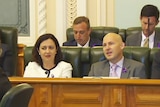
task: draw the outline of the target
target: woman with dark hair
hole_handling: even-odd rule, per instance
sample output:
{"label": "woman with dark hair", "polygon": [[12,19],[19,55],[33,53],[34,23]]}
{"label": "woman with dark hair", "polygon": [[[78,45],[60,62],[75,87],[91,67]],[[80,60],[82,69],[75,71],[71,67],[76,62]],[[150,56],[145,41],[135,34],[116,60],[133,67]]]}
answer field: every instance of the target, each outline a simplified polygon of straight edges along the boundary
{"label": "woman with dark hair", "polygon": [[62,54],[61,49],[59,45],[58,41],[55,37],[54,35],[48,33],[39,37],[36,42],[32,51],[33,62],[29,62],[25,69],[24,76],[25,77],[39,77],[56,78],[68,78],[72,77],[72,69],[73,69],[70,63],[69,63],[62,61]]}

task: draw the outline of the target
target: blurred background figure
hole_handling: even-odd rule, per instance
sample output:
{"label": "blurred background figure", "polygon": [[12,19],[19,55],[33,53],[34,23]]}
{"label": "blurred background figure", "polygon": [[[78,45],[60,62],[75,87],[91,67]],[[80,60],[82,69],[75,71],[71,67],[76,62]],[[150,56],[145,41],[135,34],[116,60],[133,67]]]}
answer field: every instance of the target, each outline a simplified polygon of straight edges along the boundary
{"label": "blurred background figure", "polygon": [[14,72],[14,71],[11,66],[12,66],[13,60],[12,55],[13,55],[11,50],[9,46],[7,44],[1,43],[1,38],[2,40],[1,35],[1,30],[0,32],[0,66],[6,74],[8,76],[12,76]]}
{"label": "blurred background figure", "polygon": [[73,40],[69,41],[63,43],[63,46],[71,46],[86,47],[101,46],[102,46],[102,41],[97,38],[91,38],[90,33],[91,35],[91,31],[90,22],[88,18],[84,16],[79,16],[81,17],[78,17],[74,20],[73,25],[74,38]]}

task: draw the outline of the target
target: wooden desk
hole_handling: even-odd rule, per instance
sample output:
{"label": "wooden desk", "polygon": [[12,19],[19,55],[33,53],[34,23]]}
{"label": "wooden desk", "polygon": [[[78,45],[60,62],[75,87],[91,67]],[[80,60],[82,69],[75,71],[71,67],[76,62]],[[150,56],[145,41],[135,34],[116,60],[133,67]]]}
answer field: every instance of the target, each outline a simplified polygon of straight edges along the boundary
{"label": "wooden desk", "polygon": [[15,77],[11,77],[9,78],[13,85],[14,85],[25,82],[31,84],[34,88],[34,92],[31,99],[29,106],[30,107],[160,107],[160,80],[153,80],[125,79],[93,79],[71,78],[64,79],[54,78],[27,78]]}
{"label": "wooden desk", "polygon": [[17,69],[16,76],[20,76],[23,77],[24,69],[24,48],[27,46],[23,44],[18,44],[18,56]]}

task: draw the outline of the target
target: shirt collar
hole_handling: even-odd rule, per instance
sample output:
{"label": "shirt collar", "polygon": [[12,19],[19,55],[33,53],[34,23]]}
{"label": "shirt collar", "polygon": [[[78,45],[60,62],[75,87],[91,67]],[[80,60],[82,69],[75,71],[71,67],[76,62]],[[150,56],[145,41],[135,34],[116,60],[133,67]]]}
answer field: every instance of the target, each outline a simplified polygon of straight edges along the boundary
{"label": "shirt collar", "polygon": [[[152,42],[154,41],[155,31],[149,36],[149,41]],[[142,41],[145,41],[146,37],[142,31]]]}
{"label": "shirt collar", "polygon": [[78,47],[89,47],[89,45],[90,37],[89,39],[85,45],[83,46],[78,43],[77,44]]}
{"label": "shirt collar", "polygon": [[[123,66],[124,56],[123,56],[120,61],[119,60],[116,64],[120,67],[122,68]],[[114,63],[109,62],[110,66],[110,68],[113,64]]]}

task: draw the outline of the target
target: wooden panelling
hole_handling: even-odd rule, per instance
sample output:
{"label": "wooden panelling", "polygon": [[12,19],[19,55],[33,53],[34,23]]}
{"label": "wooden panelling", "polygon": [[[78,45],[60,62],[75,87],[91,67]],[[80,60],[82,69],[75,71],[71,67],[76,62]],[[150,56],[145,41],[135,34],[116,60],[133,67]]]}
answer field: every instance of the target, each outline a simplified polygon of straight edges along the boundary
{"label": "wooden panelling", "polygon": [[110,79],[94,79],[72,78],[29,78],[15,77],[11,77],[9,78],[13,85],[19,84],[24,82],[27,83],[31,84],[34,88],[34,92],[30,101],[29,107],[159,107],[160,105],[160,80],[142,79]]}
{"label": "wooden panelling", "polygon": [[21,76],[22,78],[24,71],[24,51],[25,45],[23,44],[18,44],[18,57],[17,70],[16,76]]}

